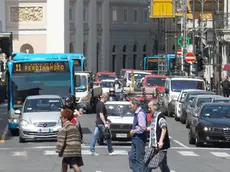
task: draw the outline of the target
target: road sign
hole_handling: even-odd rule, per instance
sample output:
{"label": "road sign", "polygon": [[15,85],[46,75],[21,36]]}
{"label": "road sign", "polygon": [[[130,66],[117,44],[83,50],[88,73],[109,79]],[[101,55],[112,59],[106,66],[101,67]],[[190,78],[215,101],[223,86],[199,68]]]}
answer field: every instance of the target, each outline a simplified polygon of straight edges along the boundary
{"label": "road sign", "polygon": [[189,52],[187,53],[186,53],[185,57],[185,61],[188,63],[194,63],[196,59],[195,55],[193,54],[195,53]]}
{"label": "road sign", "polygon": [[180,49],[178,49],[177,52],[177,57],[181,57],[183,54],[182,50]]}

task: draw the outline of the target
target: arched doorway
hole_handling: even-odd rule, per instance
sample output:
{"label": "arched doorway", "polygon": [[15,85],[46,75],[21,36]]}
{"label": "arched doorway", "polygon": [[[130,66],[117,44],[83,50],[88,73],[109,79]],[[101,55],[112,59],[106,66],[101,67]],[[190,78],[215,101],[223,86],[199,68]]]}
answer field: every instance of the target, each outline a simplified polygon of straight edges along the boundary
{"label": "arched doorway", "polygon": [[137,56],[137,46],[138,45],[134,44],[133,49],[133,69],[136,69],[136,62],[137,58],[136,60]]}
{"label": "arched doorway", "polygon": [[112,71],[115,72],[116,68],[116,45],[113,45],[112,50]]}
{"label": "arched doorway", "polygon": [[34,52],[34,47],[33,49],[32,45],[28,44],[23,44],[20,49],[20,52],[24,53],[33,54]]}
{"label": "arched doorway", "polygon": [[124,45],[123,48],[123,61],[122,65],[123,69],[126,69],[126,60],[127,54],[126,53],[127,49],[126,51],[126,45]]}

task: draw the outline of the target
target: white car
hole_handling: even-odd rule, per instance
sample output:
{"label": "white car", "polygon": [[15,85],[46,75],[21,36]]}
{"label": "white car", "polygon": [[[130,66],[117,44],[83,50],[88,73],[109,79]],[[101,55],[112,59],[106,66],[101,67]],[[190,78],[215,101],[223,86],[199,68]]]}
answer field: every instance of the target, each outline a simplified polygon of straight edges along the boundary
{"label": "white car", "polygon": [[63,106],[63,102],[61,97],[60,96],[52,95],[37,95],[35,96],[28,96],[24,102],[20,113],[21,113],[19,121],[20,121],[19,126],[19,142],[21,143],[26,141],[37,140],[56,140],[58,135],[58,133],[62,126],[60,118],[60,111]]}
{"label": "white car", "polygon": [[[126,141],[130,141],[131,140],[130,131],[132,129],[133,119],[134,118],[133,114],[130,110],[129,105],[131,103],[124,101],[109,101],[105,103],[105,104],[107,111],[108,116],[108,120],[111,121],[110,128],[111,130],[112,140]],[[103,144],[103,138],[101,138],[101,140],[99,144]]]}

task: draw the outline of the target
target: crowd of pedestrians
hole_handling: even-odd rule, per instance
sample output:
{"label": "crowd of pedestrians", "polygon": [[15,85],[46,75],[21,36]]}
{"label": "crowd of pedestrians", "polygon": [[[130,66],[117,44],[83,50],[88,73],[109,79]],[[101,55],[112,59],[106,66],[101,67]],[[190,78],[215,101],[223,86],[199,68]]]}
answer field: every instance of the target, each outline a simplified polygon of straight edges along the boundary
{"label": "crowd of pedestrians", "polygon": [[[148,113],[151,113],[153,117],[151,123],[149,127],[147,125],[147,117],[146,112],[142,109],[140,101],[136,99],[132,99],[130,103],[130,109],[133,113],[134,116],[132,128],[130,132],[132,139],[131,149],[129,153],[129,165],[130,169],[134,172],[151,172],[153,169],[160,168],[162,172],[170,172],[167,162],[167,151],[170,147],[170,143],[167,124],[164,114],[160,111],[160,107],[158,101],[156,100],[149,102],[148,107]],[[61,111],[60,118],[62,122],[63,127],[59,132],[56,151],[60,157],[63,157],[62,164],[62,172],[67,172],[68,166],[76,172],[81,172],[80,167],[84,165],[81,153],[81,134],[78,128],[71,122],[73,118],[73,112],[69,109],[65,109]],[[104,104],[109,98],[109,93],[104,93],[101,98],[96,107],[96,115],[95,128],[90,146],[91,155],[98,155],[95,151],[95,146],[97,138],[102,134],[106,137],[109,155],[116,155],[112,145],[111,136],[109,133],[109,122],[107,119],[107,111]],[[147,139],[149,135],[149,142],[147,146]]]}

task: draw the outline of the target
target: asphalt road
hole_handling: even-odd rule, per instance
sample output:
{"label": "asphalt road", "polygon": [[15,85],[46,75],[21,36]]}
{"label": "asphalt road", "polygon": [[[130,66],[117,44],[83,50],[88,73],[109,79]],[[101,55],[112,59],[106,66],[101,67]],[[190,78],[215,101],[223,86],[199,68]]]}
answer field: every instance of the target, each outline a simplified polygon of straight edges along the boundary
{"label": "asphalt road", "polygon": [[[171,148],[168,152],[168,163],[172,171],[179,172],[191,172],[195,171],[200,172],[229,172],[230,148],[219,148],[214,146],[210,146],[199,148],[188,144],[188,131],[185,126],[177,122],[175,122],[173,118],[167,118],[171,141]],[[55,142],[37,142],[19,143],[17,135],[13,137],[8,134],[4,143],[0,143],[0,172],[39,172],[43,171],[48,172],[56,172],[60,170],[61,159],[55,154]],[[96,146],[96,152],[100,155],[94,156],[89,155],[89,145],[95,125],[94,123],[95,119],[95,114],[86,114],[80,118],[81,124],[83,128],[84,136],[84,144],[82,147],[82,152],[85,165],[81,168],[83,172],[129,172],[127,153],[130,149],[130,143],[113,142],[113,145],[117,155],[109,157],[106,146]],[[6,128],[7,122],[6,117],[0,106],[1,130],[2,131]]]}

